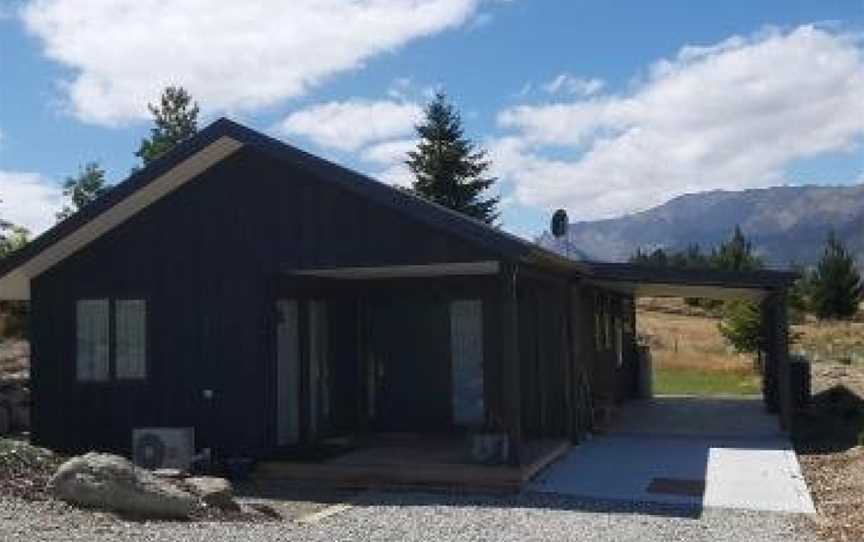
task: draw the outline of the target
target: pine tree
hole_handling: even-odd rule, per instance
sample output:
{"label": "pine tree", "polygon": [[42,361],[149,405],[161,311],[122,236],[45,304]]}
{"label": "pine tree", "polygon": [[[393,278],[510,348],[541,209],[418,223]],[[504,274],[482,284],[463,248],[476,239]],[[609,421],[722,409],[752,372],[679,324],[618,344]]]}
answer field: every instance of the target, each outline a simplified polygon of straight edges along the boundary
{"label": "pine tree", "polygon": [[445,94],[439,92],[425,108],[425,119],[415,127],[420,140],[417,149],[408,153],[409,158],[406,163],[415,177],[412,187],[414,192],[437,203],[492,225],[499,216],[497,209],[499,197],[483,197],[484,193],[496,183],[496,178],[486,176],[490,163],[486,158],[486,151],[481,149],[465,137],[460,115],[447,100]]}
{"label": "pine tree", "polygon": [[[721,333],[738,352],[756,352],[763,341],[763,332],[761,324],[761,311],[758,305],[749,301],[734,301],[724,304],[722,319],[718,325]],[[721,244],[714,252],[711,259],[714,267],[721,270],[730,271],[752,271],[762,267],[762,262],[754,253],[751,241],[744,234],[740,227],[736,225],[731,238]],[[706,308],[716,308],[722,303],[717,300],[709,300],[705,299],[698,304]]]}
{"label": "pine tree", "polygon": [[732,236],[728,241],[721,243],[719,247],[712,256],[713,263],[713,267],[723,270],[732,271],[749,271],[757,269],[762,266],[761,260],[753,253],[752,243],[743,233],[740,226],[736,225]]}
{"label": "pine tree", "polygon": [[724,306],[722,319],[718,324],[718,328],[721,334],[732,346],[738,353],[751,353],[759,351],[763,342],[762,318],[759,306],[749,301],[738,300],[727,302]]}
{"label": "pine tree", "polygon": [[834,231],[830,231],[828,236],[822,257],[811,279],[811,291],[813,308],[820,319],[833,318],[849,318],[855,314],[864,294],[864,286],[860,275],[855,266],[854,260],[842,242],[837,237]]}
{"label": "pine tree", "polygon": [[57,220],[61,221],[81,210],[82,208],[108,190],[105,178],[105,171],[95,162],[90,162],[80,169],[78,175],[67,177],[63,189],[63,195],[68,201],[56,216]]}
{"label": "pine tree", "polygon": [[135,155],[141,159],[143,166],[146,166],[170,150],[179,143],[191,137],[198,131],[197,124],[199,107],[183,87],[168,86],[164,91],[161,96],[159,105],[148,104],[148,108],[153,117],[154,124],[149,138],[143,139],[138,150]]}

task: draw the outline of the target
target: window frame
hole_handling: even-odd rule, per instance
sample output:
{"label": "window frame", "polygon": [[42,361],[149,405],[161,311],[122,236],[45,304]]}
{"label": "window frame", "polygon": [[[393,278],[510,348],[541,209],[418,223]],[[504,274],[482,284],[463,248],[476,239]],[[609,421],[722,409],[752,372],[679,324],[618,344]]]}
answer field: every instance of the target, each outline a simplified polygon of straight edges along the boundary
{"label": "window frame", "polygon": [[[83,295],[74,301],[74,332],[76,339],[76,345],[73,369],[73,379],[77,385],[91,386],[122,385],[139,385],[149,382],[151,366],[150,362],[151,342],[150,336],[151,322],[150,316],[151,312],[149,299],[145,296],[132,294],[119,296],[101,295]],[[79,322],[77,304],[82,301],[107,301],[108,307],[108,335],[107,374],[105,379],[80,379],[78,373],[78,359],[77,338]],[[118,301],[141,301],[144,305],[144,344],[143,377],[119,377],[117,371],[117,338],[116,305]]]}
{"label": "window frame", "polygon": [[[112,328],[111,309],[111,299],[103,296],[89,296],[74,300],[74,317],[75,355],[73,369],[75,382],[84,385],[102,385],[112,381],[111,328]],[[105,358],[105,369],[103,378],[95,378],[92,373],[86,378],[82,377],[81,366],[81,343],[80,339],[81,327],[81,308],[83,303],[106,303],[106,320],[107,328],[106,333]]]}
{"label": "window frame", "polygon": [[[150,345],[149,340],[150,335],[149,331],[150,327],[149,322],[149,303],[145,297],[124,297],[111,298],[109,311],[111,320],[110,323],[110,354],[109,358],[110,374],[111,379],[116,382],[125,382],[136,383],[148,380],[150,367],[149,360]],[[143,344],[144,354],[142,362],[143,366],[143,376],[128,376],[120,377],[117,368],[118,364],[117,317],[118,312],[117,307],[117,302],[141,302],[143,305],[143,333],[144,331]]]}

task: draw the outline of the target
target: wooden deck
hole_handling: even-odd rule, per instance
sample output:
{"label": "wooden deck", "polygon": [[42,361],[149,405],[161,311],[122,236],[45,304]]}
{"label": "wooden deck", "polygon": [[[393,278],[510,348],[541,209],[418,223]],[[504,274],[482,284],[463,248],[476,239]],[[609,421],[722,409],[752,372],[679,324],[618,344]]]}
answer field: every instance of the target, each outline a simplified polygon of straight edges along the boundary
{"label": "wooden deck", "polygon": [[529,442],[523,449],[524,464],[519,467],[478,465],[469,462],[464,438],[446,438],[423,436],[380,437],[366,445],[332,458],[319,461],[270,461],[259,464],[253,477],[258,481],[274,480],[295,481],[344,488],[380,488],[409,487],[474,489],[504,491],[517,491],[540,471],[563,455],[571,447],[566,439],[548,439]]}

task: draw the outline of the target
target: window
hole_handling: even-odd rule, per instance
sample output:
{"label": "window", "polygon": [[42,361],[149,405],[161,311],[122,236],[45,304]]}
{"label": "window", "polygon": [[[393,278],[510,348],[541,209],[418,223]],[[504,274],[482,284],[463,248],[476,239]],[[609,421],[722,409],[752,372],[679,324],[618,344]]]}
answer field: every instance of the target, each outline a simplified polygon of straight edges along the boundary
{"label": "window", "polygon": [[109,377],[109,302],[106,298],[97,300],[79,300],[76,307],[77,329],[77,361],[76,368],[78,381],[106,381]]}
{"label": "window", "polygon": [[115,305],[115,371],[117,379],[141,379],[146,378],[146,305],[144,300],[116,300]]}
{"label": "window", "polygon": [[[113,302],[107,299],[78,300],[76,308],[76,328],[77,342],[76,371],[78,380],[84,382],[104,382],[112,379],[125,380],[146,379],[146,302],[142,300],[117,300]],[[113,329],[110,324],[113,318]]]}

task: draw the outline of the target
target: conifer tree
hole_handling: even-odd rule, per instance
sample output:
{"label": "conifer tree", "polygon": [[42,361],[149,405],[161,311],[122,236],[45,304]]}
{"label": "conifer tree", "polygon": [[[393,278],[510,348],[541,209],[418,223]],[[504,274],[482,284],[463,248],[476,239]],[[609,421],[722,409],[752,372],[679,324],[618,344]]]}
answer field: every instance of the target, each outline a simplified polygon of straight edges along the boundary
{"label": "conifer tree", "polygon": [[859,304],[864,294],[864,285],[853,258],[835,232],[831,231],[828,236],[822,257],[818,263],[811,279],[811,291],[813,308],[820,319],[835,318],[841,319],[851,317],[857,312]]}
{"label": "conifer tree", "polygon": [[143,139],[135,155],[141,159],[142,165],[146,166],[170,150],[179,143],[191,137],[198,131],[197,122],[199,107],[186,90],[178,86],[169,86],[163,92],[158,105],[148,104],[148,108],[153,117],[154,124],[149,138]]}
{"label": "conifer tree", "polygon": [[718,269],[730,271],[749,271],[757,269],[762,266],[761,261],[753,252],[752,243],[744,234],[740,226],[736,225],[731,238],[727,241],[721,243],[718,249],[713,254],[713,266]]}
{"label": "conifer tree", "polygon": [[448,101],[446,95],[440,92],[425,108],[425,117],[416,129],[419,140],[417,149],[408,153],[409,158],[406,162],[414,176],[412,188],[414,192],[432,201],[489,224],[494,224],[499,215],[497,209],[499,197],[484,197],[484,193],[494,185],[496,179],[488,176],[489,162],[486,157],[486,151],[481,149],[465,137],[460,115]]}
{"label": "conifer tree", "polygon": [[752,302],[742,300],[728,301],[723,308],[723,317],[718,324],[718,328],[721,334],[732,346],[738,353],[755,353],[762,347],[763,336],[761,311],[758,305]]}

